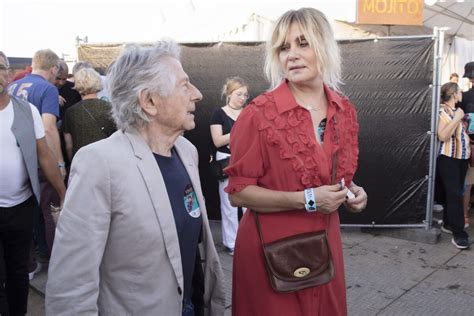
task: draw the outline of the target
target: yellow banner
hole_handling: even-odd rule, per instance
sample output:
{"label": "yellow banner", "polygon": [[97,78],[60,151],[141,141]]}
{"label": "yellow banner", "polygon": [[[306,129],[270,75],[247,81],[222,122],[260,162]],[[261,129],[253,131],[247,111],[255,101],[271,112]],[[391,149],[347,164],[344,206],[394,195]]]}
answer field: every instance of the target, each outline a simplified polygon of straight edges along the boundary
{"label": "yellow banner", "polygon": [[424,0],[358,0],[357,19],[357,24],[372,24],[395,25],[423,25],[423,16]]}

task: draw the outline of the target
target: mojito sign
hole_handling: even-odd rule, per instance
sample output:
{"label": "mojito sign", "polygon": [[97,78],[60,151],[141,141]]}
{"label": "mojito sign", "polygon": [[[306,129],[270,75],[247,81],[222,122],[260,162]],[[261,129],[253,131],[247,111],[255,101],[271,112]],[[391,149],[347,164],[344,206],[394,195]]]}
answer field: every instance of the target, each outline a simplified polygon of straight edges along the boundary
{"label": "mojito sign", "polygon": [[357,24],[372,24],[395,25],[423,25],[423,12],[424,4],[423,0],[358,0],[357,17]]}

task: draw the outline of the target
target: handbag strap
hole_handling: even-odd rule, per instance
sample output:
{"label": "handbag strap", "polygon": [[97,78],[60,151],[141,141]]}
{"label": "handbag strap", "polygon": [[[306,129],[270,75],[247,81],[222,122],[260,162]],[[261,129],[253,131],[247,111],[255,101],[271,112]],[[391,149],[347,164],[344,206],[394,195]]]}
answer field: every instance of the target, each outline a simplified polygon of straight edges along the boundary
{"label": "handbag strap", "polygon": [[81,106],[85,112],[89,113],[88,114],[92,119],[95,123],[96,125],[106,137],[107,137],[111,136],[109,134],[105,132],[105,127],[100,125],[93,115],[90,112],[84,105],[85,104],[81,103]]}
{"label": "handbag strap", "polygon": [[336,151],[333,156],[332,163],[332,171],[331,180],[331,184],[335,184],[337,171],[338,153],[338,151]]}
{"label": "handbag strap", "polygon": [[260,242],[261,240],[262,250],[264,247],[264,243],[262,235],[261,230],[260,224],[257,212],[253,211],[252,211],[256,223],[257,231],[259,236]]}

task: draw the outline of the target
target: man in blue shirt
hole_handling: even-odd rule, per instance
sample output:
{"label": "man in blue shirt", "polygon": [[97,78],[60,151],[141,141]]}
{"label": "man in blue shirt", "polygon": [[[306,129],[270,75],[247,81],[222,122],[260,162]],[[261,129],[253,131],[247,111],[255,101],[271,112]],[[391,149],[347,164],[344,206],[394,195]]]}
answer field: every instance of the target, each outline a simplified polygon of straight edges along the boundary
{"label": "man in blue shirt", "polygon": [[[9,89],[10,94],[21,98],[31,103],[37,107],[41,115],[45,129],[47,143],[53,151],[56,156],[59,166],[64,163],[60,147],[59,136],[58,130],[56,126],[57,117],[59,117],[59,94],[57,89],[54,85],[59,68],[59,57],[52,51],[48,49],[36,52],[32,60],[32,73],[17,81],[10,84]],[[61,172],[65,174],[64,168]]]}

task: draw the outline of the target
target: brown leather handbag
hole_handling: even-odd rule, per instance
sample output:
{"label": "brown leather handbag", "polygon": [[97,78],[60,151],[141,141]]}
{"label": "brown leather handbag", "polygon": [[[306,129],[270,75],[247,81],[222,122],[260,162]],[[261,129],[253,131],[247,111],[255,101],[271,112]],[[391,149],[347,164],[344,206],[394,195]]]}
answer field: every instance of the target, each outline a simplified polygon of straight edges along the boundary
{"label": "brown leather handbag", "polygon": [[[258,214],[253,212],[258,234],[261,242],[265,261],[266,270],[272,287],[274,291],[283,293],[297,291],[308,288],[323,285],[331,281],[334,277],[334,269],[331,252],[327,240],[327,233],[325,230],[302,233],[279,239],[269,243],[265,243],[262,236]],[[338,154],[337,150],[332,159],[332,178],[331,182],[335,183],[337,163],[338,161]],[[326,221],[328,225],[329,217],[326,217]]]}
{"label": "brown leather handbag", "polygon": [[328,244],[326,231],[316,231],[299,234],[287,237],[268,243],[264,243],[261,232],[260,225],[257,213],[253,212],[264,255],[266,270],[273,289],[277,292],[291,292],[300,290],[325,284],[331,281],[334,277],[334,270],[331,253]]}

